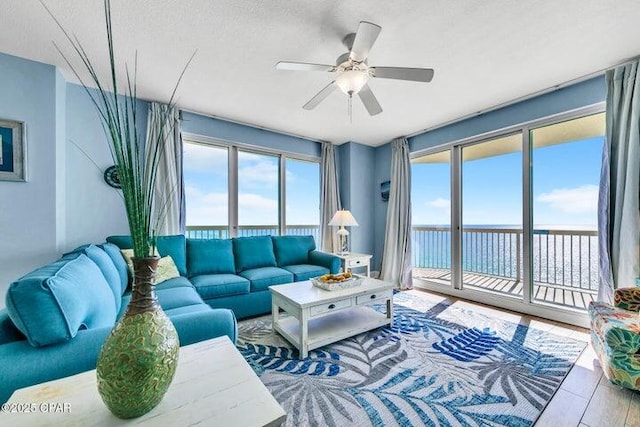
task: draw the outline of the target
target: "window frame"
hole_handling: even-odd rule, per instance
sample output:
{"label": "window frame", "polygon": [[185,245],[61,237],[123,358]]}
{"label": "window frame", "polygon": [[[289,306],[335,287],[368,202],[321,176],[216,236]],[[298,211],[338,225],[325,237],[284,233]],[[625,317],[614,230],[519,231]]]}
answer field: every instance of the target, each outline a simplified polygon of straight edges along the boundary
{"label": "window frame", "polygon": [[260,155],[278,157],[278,225],[279,235],[286,235],[286,159],[290,159],[317,163],[321,172],[320,157],[262,147],[250,144],[190,133],[182,132],[182,139],[184,143],[190,143],[228,149],[228,155],[228,234],[230,238],[238,236],[238,155],[239,151]]}

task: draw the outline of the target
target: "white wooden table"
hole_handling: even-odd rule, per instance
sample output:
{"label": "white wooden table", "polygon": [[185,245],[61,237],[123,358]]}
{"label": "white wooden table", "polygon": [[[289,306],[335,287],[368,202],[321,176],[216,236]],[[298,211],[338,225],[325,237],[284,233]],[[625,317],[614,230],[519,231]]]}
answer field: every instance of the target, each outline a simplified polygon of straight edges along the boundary
{"label": "white wooden table", "polygon": [[[393,320],[393,283],[364,277],[361,286],[338,290],[327,291],[314,286],[310,281],[298,282],[282,285],[270,286],[272,301],[272,327],[299,350],[301,359],[306,358],[310,350],[386,325],[391,325]],[[374,303],[386,303],[386,313],[381,313],[368,306]],[[292,316],[281,318],[280,307]]]}
{"label": "white wooden table", "polygon": [[112,415],[102,401],[97,391],[95,370],[18,390],[12,396],[3,409],[13,407],[20,412],[5,412],[0,415],[0,426],[121,426],[129,425],[152,426],[185,426],[189,425],[216,426],[280,426],[287,415],[228,338],[224,336],[187,346],[181,348],[177,370],[173,382],[160,404],[144,416],[129,420],[121,420]]}
{"label": "white wooden table", "polygon": [[352,269],[361,267],[366,268],[366,276],[370,278],[370,267],[371,259],[373,255],[369,254],[365,254],[355,253],[348,252],[343,254],[335,253],[333,254],[341,259],[342,267],[343,271],[345,272]]}

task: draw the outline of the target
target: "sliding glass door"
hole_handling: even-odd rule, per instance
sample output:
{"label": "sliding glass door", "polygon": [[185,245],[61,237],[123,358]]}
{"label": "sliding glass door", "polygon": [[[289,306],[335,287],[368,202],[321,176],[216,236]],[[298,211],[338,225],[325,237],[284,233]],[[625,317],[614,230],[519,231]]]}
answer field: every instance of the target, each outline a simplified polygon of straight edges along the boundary
{"label": "sliding glass door", "polygon": [[536,303],[561,305],[585,310],[597,294],[598,270],[597,207],[602,150],[604,141],[605,113],[599,113],[534,128],[530,132],[532,151],[532,185],[533,219],[532,254],[532,301]]}
{"label": "sliding glass door", "polygon": [[521,298],[523,294],[521,267],[522,221],[522,133],[516,133],[462,147],[462,168],[461,172],[462,204],[461,260],[462,266],[462,287],[470,287],[477,290]]}
{"label": "sliding glass door", "polygon": [[413,276],[419,279],[426,280],[441,286],[450,286],[451,282],[451,202],[450,198],[451,166],[451,149],[422,156],[412,160],[412,187],[411,196],[413,208],[412,213],[412,254]]}
{"label": "sliding glass door", "polygon": [[561,308],[567,309],[563,322],[579,311],[584,312],[596,295],[598,280],[597,202],[605,123],[605,115],[599,107],[583,109],[583,114],[571,113],[527,124],[504,131],[453,143],[446,147],[416,155],[412,160],[413,276],[417,285],[519,310],[525,309],[532,313],[555,313]]}

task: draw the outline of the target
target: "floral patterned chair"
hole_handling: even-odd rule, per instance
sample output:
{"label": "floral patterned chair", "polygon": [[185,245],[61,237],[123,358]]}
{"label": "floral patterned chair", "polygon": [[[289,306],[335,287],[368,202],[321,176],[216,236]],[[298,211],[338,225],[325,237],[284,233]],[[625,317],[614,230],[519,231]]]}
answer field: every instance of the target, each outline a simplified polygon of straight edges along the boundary
{"label": "floral patterned chair", "polygon": [[640,390],[640,313],[640,288],[623,288],[615,291],[614,300],[614,306],[601,302],[591,302],[588,309],[591,322],[591,341],[606,376],[610,382],[616,385],[635,390]]}

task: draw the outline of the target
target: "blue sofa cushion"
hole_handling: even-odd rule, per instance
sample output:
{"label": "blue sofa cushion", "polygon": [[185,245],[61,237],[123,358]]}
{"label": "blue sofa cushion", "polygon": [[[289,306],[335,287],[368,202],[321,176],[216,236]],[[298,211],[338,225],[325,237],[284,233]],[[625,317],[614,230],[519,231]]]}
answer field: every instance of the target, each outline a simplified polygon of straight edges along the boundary
{"label": "blue sofa cushion", "polygon": [[267,290],[269,286],[294,282],[294,277],[292,273],[283,269],[275,267],[262,267],[264,268],[249,269],[238,274],[251,282],[250,288],[251,292]]}
{"label": "blue sofa cushion", "polygon": [[194,288],[178,287],[177,288],[163,289],[157,290],[156,293],[159,303],[163,310],[169,310],[181,307],[189,306],[193,305],[204,304],[203,300]]}
{"label": "blue sofa cushion", "polygon": [[247,279],[231,274],[217,274],[213,275],[202,275],[191,278],[192,283],[204,300],[228,296],[246,294],[250,292],[250,284]]}
{"label": "blue sofa cushion", "polygon": [[235,267],[232,241],[229,239],[187,239],[187,270],[190,277],[208,274],[235,274]]}
{"label": "blue sofa cushion", "polygon": [[[157,249],[160,257],[171,256],[181,276],[187,276],[186,259],[186,240],[184,235],[173,235],[169,236],[157,236]],[[106,242],[113,243],[121,249],[131,249],[132,245],[131,236],[109,236]]]}
{"label": "blue sofa cushion", "polygon": [[112,290],[116,307],[116,311],[120,310],[122,292],[122,288],[120,275],[111,258],[103,249],[95,245],[91,244],[80,247],[73,252],[86,254],[85,255],[89,258],[99,267],[108,284]]}
{"label": "blue sofa cushion", "polygon": [[274,250],[278,267],[300,264],[307,264],[309,261],[309,252],[316,249],[316,247],[313,236],[272,236]]}
{"label": "blue sofa cushion", "polygon": [[88,329],[113,326],[117,313],[112,291],[98,266],[83,253],[72,259],[66,258],[40,268],[19,279],[11,284],[6,296],[6,303],[11,319],[18,329],[25,335],[32,346],[37,347],[63,342],[74,337],[80,329]]}
{"label": "blue sofa cushion", "polygon": [[126,290],[129,282],[128,269],[126,262],[120,251],[119,247],[111,243],[106,242],[97,246],[101,247],[101,248],[109,255],[112,261],[118,272],[120,279],[121,289],[120,296],[122,296]]}
{"label": "blue sofa cushion", "polygon": [[173,288],[184,287],[193,289],[192,283],[186,278],[182,276],[172,278],[164,281],[155,285],[155,289],[156,291],[164,289],[169,289]]}
{"label": "blue sofa cushion", "polygon": [[298,265],[294,265],[282,267],[284,269],[294,274],[294,282],[309,280],[309,279],[315,277],[330,273],[329,269],[320,266],[307,264],[302,264]]}
{"label": "blue sofa cushion", "polygon": [[256,237],[247,237],[233,238],[233,250],[235,258],[236,272],[263,267],[273,267],[277,266],[271,236],[258,236]]}

